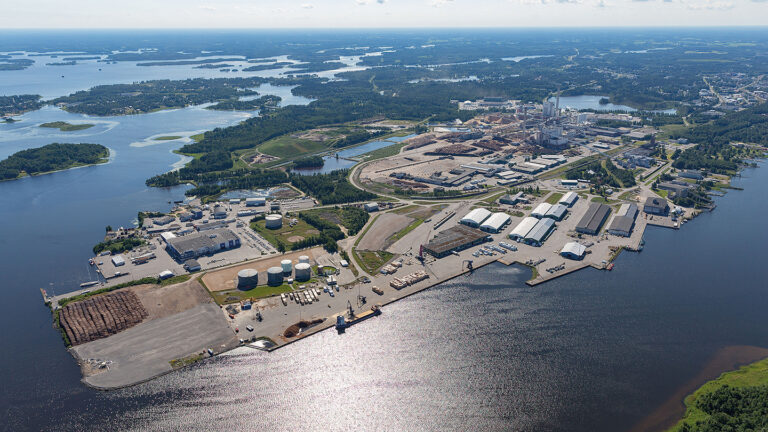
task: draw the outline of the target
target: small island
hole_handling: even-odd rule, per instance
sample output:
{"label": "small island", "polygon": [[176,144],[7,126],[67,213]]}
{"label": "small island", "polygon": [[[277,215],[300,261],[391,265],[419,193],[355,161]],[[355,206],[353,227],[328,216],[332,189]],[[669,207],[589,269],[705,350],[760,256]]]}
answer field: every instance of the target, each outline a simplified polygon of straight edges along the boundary
{"label": "small island", "polygon": [[173,135],[175,136],[162,136],[154,138],[153,140],[158,141],[166,141],[175,140],[183,138],[182,136],[177,136]]}
{"label": "small island", "polygon": [[94,126],[93,124],[73,124],[61,121],[54,122],[42,123],[39,127],[46,128],[55,128],[61,131],[66,132],[83,130],[88,129]]}
{"label": "small island", "polygon": [[29,175],[37,175],[82,166],[98,164],[107,162],[109,155],[109,148],[99,144],[70,144],[52,143],[42,147],[24,150],[15,153],[4,160],[0,161],[0,181],[13,180]]}

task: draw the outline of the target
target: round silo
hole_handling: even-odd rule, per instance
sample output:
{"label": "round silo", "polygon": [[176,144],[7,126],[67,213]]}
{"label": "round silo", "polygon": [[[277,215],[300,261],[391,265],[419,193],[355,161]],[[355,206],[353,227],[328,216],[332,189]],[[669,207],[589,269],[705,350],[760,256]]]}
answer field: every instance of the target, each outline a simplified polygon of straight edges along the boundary
{"label": "round silo", "polygon": [[239,271],[237,277],[237,289],[249,289],[258,286],[258,272],[254,269],[244,269]]}
{"label": "round silo", "polygon": [[310,264],[310,260],[309,256],[303,255],[298,257],[300,263]]}
{"label": "round silo", "polygon": [[281,265],[283,272],[283,273],[290,274],[292,271],[292,261],[288,259],[286,259],[281,261]]}
{"label": "round silo", "polygon": [[266,216],[265,221],[265,227],[268,229],[280,229],[282,226],[282,216],[278,214],[271,214]]}
{"label": "round silo", "polygon": [[304,282],[309,280],[311,276],[311,271],[309,263],[300,263],[295,266],[295,277],[297,281]]}
{"label": "round silo", "polygon": [[275,286],[283,284],[283,271],[282,267],[270,267],[267,272],[268,279],[267,283],[271,286]]}

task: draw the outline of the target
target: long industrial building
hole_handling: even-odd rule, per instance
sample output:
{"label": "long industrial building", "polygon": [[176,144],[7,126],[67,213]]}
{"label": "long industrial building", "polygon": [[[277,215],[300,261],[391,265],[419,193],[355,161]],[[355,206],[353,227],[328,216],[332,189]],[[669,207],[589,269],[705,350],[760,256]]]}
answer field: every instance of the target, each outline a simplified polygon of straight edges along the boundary
{"label": "long industrial building", "polygon": [[217,229],[204,232],[195,233],[180,237],[170,238],[167,242],[167,249],[172,256],[179,260],[186,260],[217,252],[221,250],[235,248],[240,246],[240,240],[235,233],[228,229]]}
{"label": "long industrial building", "polygon": [[555,227],[554,220],[549,218],[542,218],[531,230],[524,238],[525,242],[531,245],[536,246],[541,246]]}
{"label": "long industrial building", "polygon": [[498,212],[494,213],[489,217],[480,225],[480,230],[492,233],[497,233],[501,231],[510,221],[510,216],[502,212]]}
{"label": "long industrial building", "polygon": [[531,230],[540,221],[533,217],[525,217],[509,234],[510,239],[522,241]]}
{"label": "long industrial building", "polygon": [[559,201],[559,203],[568,207],[572,207],[574,203],[578,200],[579,196],[574,192],[568,192],[562,196]]}
{"label": "long industrial building", "polygon": [[491,216],[491,212],[484,208],[476,208],[463,217],[459,222],[471,227],[477,228],[487,219]]}
{"label": "long industrial building", "polygon": [[567,212],[567,207],[561,204],[557,204],[551,206],[549,210],[545,213],[544,217],[553,219],[557,221],[561,221],[565,216]]}
{"label": "long industrial building", "polygon": [[586,212],[576,226],[576,231],[581,233],[594,235],[599,232],[607,217],[610,213],[610,207],[604,204],[594,202],[591,203]]}
{"label": "long industrial building", "polygon": [[638,207],[634,204],[628,203],[622,205],[617,212],[612,218],[608,225],[607,231],[612,234],[620,236],[629,237],[633,229],[636,217],[638,213]]}
{"label": "long industrial building", "polygon": [[531,216],[538,218],[543,218],[551,208],[552,206],[551,204],[544,202],[540,204],[532,211]]}
{"label": "long industrial building", "polygon": [[437,234],[428,244],[424,245],[424,250],[428,253],[438,258],[444,257],[455,251],[459,251],[487,241],[490,235],[476,229],[461,225],[456,225]]}

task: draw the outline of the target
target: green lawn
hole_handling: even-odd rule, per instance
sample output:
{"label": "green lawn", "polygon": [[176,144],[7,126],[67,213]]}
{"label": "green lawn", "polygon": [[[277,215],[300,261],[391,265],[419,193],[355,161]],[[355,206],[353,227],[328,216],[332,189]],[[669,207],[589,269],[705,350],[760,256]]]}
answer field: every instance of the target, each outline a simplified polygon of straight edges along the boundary
{"label": "green lawn", "polygon": [[[726,385],[733,388],[741,388],[759,386],[768,386],[768,358],[755,363],[742,367],[738,370],[724,373],[716,379],[706,383],[692,394],[685,398],[684,402],[687,408],[682,420],[668,431],[677,432],[683,430],[684,424],[690,427],[690,430],[697,430],[696,425],[697,421],[707,421],[711,416],[697,406],[696,401],[703,396],[712,393]],[[752,429],[737,429],[740,430],[754,430]]]}
{"label": "green lawn", "polygon": [[283,158],[294,158],[303,154],[323,151],[329,147],[326,143],[297,138],[295,138],[288,134],[269,140],[257,147],[259,152],[270,155]]}
{"label": "green lawn", "polygon": [[363,270],[370,274],[374,274],[388,261],[394,257],[394,254],[386,251],[359,251],[353,248],[353,254],[358,262],[358,263]]}
{"label": "green lawn", "polygon": [[318,230],[297,217],[298,221],[293,227],[288,226],[290,217],[285,217],[281,228],[274,230],[265,228],[265,220],[259,220],[250,224],[251,228],[257,232],[275,247],[281,242],[286,245],[287,250],[294,243],[288,239],[296,235],[305,238],[310,236],[319,234]]}
{"label": "green lawn", "polygon": [[664,198],[667,198],[668,196],[668,192],[670,191],[665,190],[657,189],[652,190],[658,195]]}
{"label": "green lawn", "polygon": [[400,150],[407,144],[402,142],[381,148],[361,155],[361,158],[366,161],[379,159],[394,156],[400,153]]}
{"label": "green lawn", "polygon": [[[265,285],[256,287],[249,290],[242,290],[236,289],[234,290],[210,292],[217,304],[223,304],[236,303],[242,300],[253,298],[261,298],[273,296],[292,291],[291,286],[286,283],[275,287]],[[238,299],[232,299],[236,297]]]}
{"label": "green lawn", "polygon": [[393,242],[400,239],[412,231],[417,227],[425,221],[422,219],[415,219],[406,227],[393,235],[391,238]]}
{"label": "green lawn", "polygon": [[546,198],[545,202],[546,202],[553,205],[558,203],[561,198],[562,198],[563,194],[563,193],[558,192],[554,192]]}

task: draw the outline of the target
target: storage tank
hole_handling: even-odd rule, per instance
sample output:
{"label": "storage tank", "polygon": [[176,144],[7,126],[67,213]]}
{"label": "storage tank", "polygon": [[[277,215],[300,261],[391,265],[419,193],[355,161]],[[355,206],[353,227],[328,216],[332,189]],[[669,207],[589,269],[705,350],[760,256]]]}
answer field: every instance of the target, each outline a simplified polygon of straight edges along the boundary
{"label": "storage tank", "polygon": [[292,261],[288,259],[285,259],[281,261],[281,266],[284,273],[290,274],[292,271]]}
{"label": "storage tank", "polygon": [[299,257],[299,263],[311,264],[310,263],[310,259],[308,256],[304,255],[300,256]]}
{"label": "storage tank", "polygon": [[275,286],[283,284],[283,271],[282,267],[270,267],[267,272],[268,279],[267,283],[271,286]]}
{"label": "storage tank", "polygon": [[295,277],[297,281],[301,282],[305,282],[309,280],[311,276],[311,271],[309,263],[300,263],[295,266]]}
{"label": "storage tank", "polygon": [[239,271],[237,277],[237,289],[248,289],[256,287],[258,284],[258,274],[257,270],[253,269],[244,269]]}
{"label": "storage tank", "polygon": [[282,216],[278,214],[271,214],[266,216],[265,220],[265,224],[266,228],[271,229],[280,229],[282,226]]}

